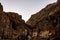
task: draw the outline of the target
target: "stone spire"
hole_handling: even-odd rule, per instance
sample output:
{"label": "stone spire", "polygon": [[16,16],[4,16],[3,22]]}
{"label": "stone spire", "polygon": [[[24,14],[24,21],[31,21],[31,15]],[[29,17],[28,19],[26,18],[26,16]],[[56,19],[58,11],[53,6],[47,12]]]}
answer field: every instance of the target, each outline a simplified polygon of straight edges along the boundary
{"label": "stone spire", "polygon": [[3,12],[3,7],[0,2],[0,13]]}

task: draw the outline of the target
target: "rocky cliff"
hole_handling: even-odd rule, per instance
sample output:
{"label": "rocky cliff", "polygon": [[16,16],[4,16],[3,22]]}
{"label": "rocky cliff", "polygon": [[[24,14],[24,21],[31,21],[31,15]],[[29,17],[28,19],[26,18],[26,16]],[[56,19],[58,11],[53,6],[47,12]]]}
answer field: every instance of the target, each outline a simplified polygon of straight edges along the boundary
{"label": "rocky cliff", "polygon": [[27,28],[24,20],[23,20],[21,15],[18,15],[18,13],[10,12],[5,12],[3,11],[3,7],[0,2],[0,39],[3,40],[14,40],[18,38],[18,36],[20,36],[24,34],[26,28]]}
{"label": "rocky cliff", "polygon": [[11,12],[5,12],[3,11],[3,7],[0,2],[0,40],[60,40],[60,0],[56,0],[58,1],[55,3],[53,3],[48,5],[40,11],[35,14],[33,14],[29,20],[25,23],[25,22],[22,18],[22,16],[17,13]]}
{"label": "rocky cliff", "polygon": [[[60,30],[59,32],[60,28],[60,3],[59,5],[60,1],[60,0],[56,0],[58,1],[55,3],[50,4],[48,5],[40,11],[37,13],[32,15],[31,18],[25,23],[31,26],[32,29],[33,27],[33,32],[35,29],[35,33],[32,33],[35,35],[34,39],[39,40],[60,40],[60,35],[59,37],[60,33]],[[37,38],[39,39],[36,39]]]}

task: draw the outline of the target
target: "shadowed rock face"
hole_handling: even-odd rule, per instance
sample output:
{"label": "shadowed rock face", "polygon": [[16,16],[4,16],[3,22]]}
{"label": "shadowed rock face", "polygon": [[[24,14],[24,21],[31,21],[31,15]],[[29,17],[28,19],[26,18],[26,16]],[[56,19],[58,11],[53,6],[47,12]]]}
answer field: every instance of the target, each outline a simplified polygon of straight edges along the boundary
{"label": "shadowed rock face", "polygon": [[19,38],[17,37],[23,35],[24,30],[26,29],[26,25],[24,20],[22,20],[22,16],[20,15],[17,14],[19,13],[9,12],[3,12],[3,8],[1,4],[0,5],[0,39],[3,40],[13,40],[17,38]]}
{"label": "shadowed rock face", "polygon": [[60,0],[57,0],[57,3],[60,4]]}
{"label": "shadowed rock face", "polygon": [[0,14],[3,10],[3,7],[0,2]]}
{"label": "shadowed rock face", "polygon": [[[31,17],[25,24],[25,22],[22,18],[22,16],[17,13],[11,12],[5,12],[3,11],[3,7],[0,2],[0,39],[3,40],[60,40],[60,4],[59,6],[60,0],[56,0],[58,1],[55,3],[54,3],[47,5],[47,6],[37,13],[31,16]],[[58,3],[58,4],[57,5],[57,3]]]}
{"label": "shadowed rock face", "polygon": [[[30,27],[34,29],[32,30],[37,30],[38,36],[39,36],[37,40],[40,38],[40,40],[56,40],[54,39],[59,40],[60,40],[60,35],[59,37],[60,33],[60,30],[59,32],[60,28],[60,6],[59,8],[60,5],[56,3],[53,3],[46,6],[46,7],[37,13],[32,15],[30,19],[26,22],[26,24],[32,26]],[[59,3],[60,0],[58,0],[59,4],[60,2]],[[37,37],[37,36],[36,35],[36,37]]]}

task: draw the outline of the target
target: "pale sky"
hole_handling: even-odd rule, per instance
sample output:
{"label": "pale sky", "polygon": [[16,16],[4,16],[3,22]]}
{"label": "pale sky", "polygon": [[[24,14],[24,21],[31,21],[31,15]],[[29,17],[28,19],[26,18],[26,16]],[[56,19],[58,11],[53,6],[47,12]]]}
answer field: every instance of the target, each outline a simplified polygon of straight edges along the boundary
{"label": "pale sky", "polygon": [[34,14],[39,11],[47,5],[51,3],[58,1],[56,0],[0,0],[1,4],[3,5],[5,13],[6,12],[15,12],[21,15],[22,15],[22,19],[24,19],[26,21],[30,18],[32,14]]}

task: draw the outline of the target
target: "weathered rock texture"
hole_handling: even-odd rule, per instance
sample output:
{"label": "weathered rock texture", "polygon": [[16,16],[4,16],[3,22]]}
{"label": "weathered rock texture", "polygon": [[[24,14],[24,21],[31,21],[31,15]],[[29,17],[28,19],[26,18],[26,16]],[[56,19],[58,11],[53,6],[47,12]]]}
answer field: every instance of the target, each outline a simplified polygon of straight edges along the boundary
{"label": "weathered rock texture", "polygon": [[60,3],[59,5],[60,1],[60,0],[58,0],[58,2],[47,5],[46,7],[37,13],[31,16],[31,18],[25,23],[31,26],[32,29],[33,27],[33,31],[36,30],[36,31],[32,33],[36,36],[34,36],[34,40],[60,40]]}
{"label": "weathered rock texture", "polygon": [[60,4],[60,0],[57,0],[57,3]]}
{"label": "weathered rock texture", "polygon": [[22,20],[22,16],[20,15],[17,14],[19,13],[9,12],[5,12],[3,11],[3,7],[0,2],[0,39],[3,40],[18,40],[18,37],[24,34],[26,28],[27,28],[24,20]]}
{"label": "weathered rock texture", "polygon": [[11,12],[5,12],[3,11],[3,7],[0,2],[0,40],[60,40],[60,0],[56,0],[58,1],[55,3],[50,4],[48,5],[40,11],[37,13],[31,16],[31,17],[25,24],[25,22],[22,18],[22,16],[17,13]]}

